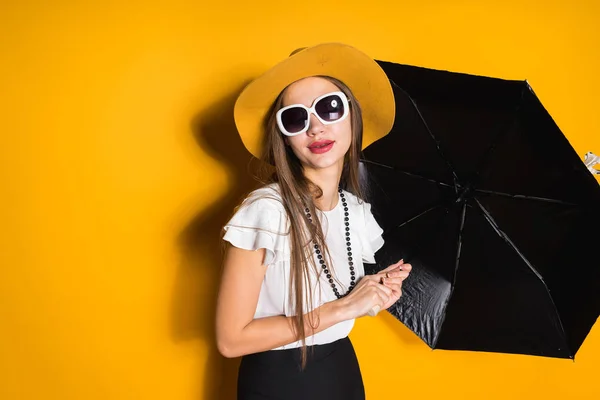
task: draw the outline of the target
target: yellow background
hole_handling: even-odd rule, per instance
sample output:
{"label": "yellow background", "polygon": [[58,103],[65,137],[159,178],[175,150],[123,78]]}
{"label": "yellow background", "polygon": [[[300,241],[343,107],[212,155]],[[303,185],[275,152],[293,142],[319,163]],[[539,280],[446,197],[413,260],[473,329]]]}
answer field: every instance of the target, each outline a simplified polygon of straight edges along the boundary
{"label": "yellow background", "polygon": [[[225,1],[22,1],[3,1],[0,6],[0,155],[2,236],[0,242],[0,399],[230,399],[235,389],[236,360],[225,360],[216,353],[213,335],[214,301],[220,269],[219,229],[245,191],[253,186],[246,172],[248,156],[235,134],[232,118],[233,100],[244,84],[296,48],[326,41],[342,41],[360,48],[376,59],[504,78],[527,79],[579,154],[600,150],[600,54],[600,7],[597,1],[286,1],[259,2]],[[351,336],[360,359],[369,399],[403,398],[434,399],[599,399],[600,327],[596,324],[574,361],[488,353],[432,351],[403,326],[385,313],[376,318],[361,318]]]}

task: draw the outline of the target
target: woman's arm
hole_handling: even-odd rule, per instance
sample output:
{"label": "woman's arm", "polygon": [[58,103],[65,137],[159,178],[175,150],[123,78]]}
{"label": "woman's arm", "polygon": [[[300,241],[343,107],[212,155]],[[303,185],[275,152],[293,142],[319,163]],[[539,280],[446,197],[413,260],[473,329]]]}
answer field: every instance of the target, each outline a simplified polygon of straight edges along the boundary
{"label": "woman's arm", "polygon": [[[266,266],[262,265],[265,253],[264,249],[253,251],[241,249],[228,244],[225,256],[221,283],[217,302],[216,321],[216,331],[217,345],[221,354],[226,357],[235,357],[272,349],[299,340],[294,332],[292,317],[278,316],[254,319],[256,308],[263,279],[266,272]],[[390,298],[392,291],[383,285],[378,284],[379,277],[369,276],[363,278],[351,294],[339,300],[326,303],[311,312],[318,313],[317,318],[311,318],[319,324],[314,330],[309,324],[309,318],[305,318],[307,337],[329,328],[337,323],[364,315],[376,304],[382,307]]]}
{"label": "woman's arm", "polygon": [[[278,316],[254,319],[256,308],[263,279],[266,272],[266,266],[261,265],[265,254],[265,249],[260,249],[255,251],[245,250],[228,245],[224,261],[222,278],[217,303],[216,325],[217,345],[221,354],[226,357],[237,357],[243,355],[272,349],[298,340],[294,333],[292,317]],[[319,332],[345,319],[338,302],[330,302],[316,309],[320,312],[320,322],[317,328],[313,330],[307,322],[305,328],[308,336]]]}

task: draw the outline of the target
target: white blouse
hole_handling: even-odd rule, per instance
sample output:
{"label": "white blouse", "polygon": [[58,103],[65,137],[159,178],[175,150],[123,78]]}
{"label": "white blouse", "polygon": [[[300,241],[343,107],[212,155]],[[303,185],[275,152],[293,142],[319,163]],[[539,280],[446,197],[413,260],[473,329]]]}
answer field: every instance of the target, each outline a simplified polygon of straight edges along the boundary
{"label": "white blouse", "polygon": [[[225,227],[224,239],[236,247],[248,250],[266,249],[263,265],[268,266],[262,284],[254,319],[280,315],[295,316],[294,305],[289,303],[290,269],[290,248],[288,219],[279,194],[277,184],[271,184],[254,191],[247,197]],[[364,265],[358,258],[359,254],[363,262],[375,263],[374,254],[383,245],[382,230],[373,217],[370,204],[362,201],[349,192],[344,191],[348,206],[351,246],[357,282],[364,274]],[[345,238],[344,211],[340,200],[331,211],[317,211],[334,268],[328,265],[336,279],[335,283],[340,293],[346,293],[351,282]],[[304,313],[336,299],[330,284],[317,261],[313,250],[316,266],[320,269],[318,274],[311,270],[310,285],[312,289],[312,306],[305,304]],[[346,337],[350,332],[354,324],[353,319],[340,322],[306,339],[307,345],[324,344]],[[294,348],[301,346],[301,340],[279,347],[273,350]]]}

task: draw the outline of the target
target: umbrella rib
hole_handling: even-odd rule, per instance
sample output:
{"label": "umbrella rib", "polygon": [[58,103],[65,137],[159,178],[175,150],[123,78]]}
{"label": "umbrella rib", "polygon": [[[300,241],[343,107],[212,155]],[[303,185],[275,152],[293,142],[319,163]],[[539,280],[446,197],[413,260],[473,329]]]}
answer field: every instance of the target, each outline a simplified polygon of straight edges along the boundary
{"label": "umbrella rib", "polygon": [[457,275],[462,251],[463,233],[465,221],[466,220],[467,202],[464,202],[462,207],[460,227],[458,235],[457,247],[455,263],[454,271],[450,293],[447,298],[444,305],[443,309],[444,309],[443,315],[439,325],[440,327],[438,334],[434,341],[433,348],[435,348],[440,337],[443,329],[443,325],[447,314],[445,311],[452,297],[455,288]]}
{"label": "umbrella rib", "polygon": [[479,189],[475,189],[475,192],[494,195],[511,198],[528,200],[545,202],[564,205],[571,206],[578,206],[578,204],[568,202],[560,200],[535,196],[512,194],[502,192],[487,190]]}
{"label": "umbrella rib", "polygon": [[565,344],[568,350],[569,354],[572,354],[567,341],[567,336],[555,303],[550,293],[550,291],[546,283],[541,275],[526,257],[510,239],[506,233],[502,231],[489,212],[479,201],[476,197],[474,200],[483,213],[484,217],[500,237],[514,250],[530,269],[538,278],[544,286],[554,309],[563,337],[565,340]]}
{"label": "umbrella rib", "polygon": [[400,228],[406,225],[416,219],[442,206],[438,204],[439,205],[435,205],[424,211],[415,216],[414,216],[403,222],[387,230],[386,233],[390,232],[392,230]]}
{"label": "umbrella rib", "polygon": [[397,172],[413,177],[420,178],[438,185],[452,188],[455,186],[442,182],[414,173],[399,169],[395,167],[379,163],[367,159],[363,159],[360,161],[367,163],[377,166],[390,169]]}
{"label": "umbrella rib", "polygon": [[500,228],[495,221],[489,212],[480,202],[476,197],[474,200],[482,211],[485,217],[488,222],[496,232],[522,259],[531,270],[542,282],[547,290],[547,287],[541,275],[533,266],[529,261],[519,250],[516,246],[504,232]]}
{"label": "umbrella rib", "polygon": [[458,240],[456,259],[453,279],[452,288],[456,287],[455,286],[457,273],[458,271],[462,249],[463,234],[466,217],[467,205],[466,200],[463,204],[461,215],[461,221]]}
{"label": "umbrella rib", "polygon": [[410,95],[400,86],[393,80],[389,79],[392,85],[404,93],[410,101],[417,113],[420,119],[425,127],[428,133],[434,142],[437,151],[439,155],[448,167],[454,178],[455,182],[459,182],[459,179],[453,166],[450,162],[446,157],[440,146],[440,143],[435,136],[429,127],[424,118],[416,103]]}

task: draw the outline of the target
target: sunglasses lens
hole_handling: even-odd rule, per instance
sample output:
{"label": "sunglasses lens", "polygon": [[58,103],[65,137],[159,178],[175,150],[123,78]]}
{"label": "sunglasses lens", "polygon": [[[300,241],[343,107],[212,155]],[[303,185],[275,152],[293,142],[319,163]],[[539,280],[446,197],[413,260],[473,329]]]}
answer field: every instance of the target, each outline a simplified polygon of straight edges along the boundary
{"label": "sunglasses lens", "polygon": [[344,104],[341,99],[339,95],[335,94],[322,98],[324,99],[319,100],[315,106],[315,110],[321,119],[328,122],[332,122],[336,121],[341,118],[344,114]]}
{"label": "sunglasses lens", "polygon": [[308,114],[306,110],[300,107],[294,107],[284,111],[281,115],[281,121],[286,130],[290,133],[295,133],[299,132],[304,129],[308,121]]}

